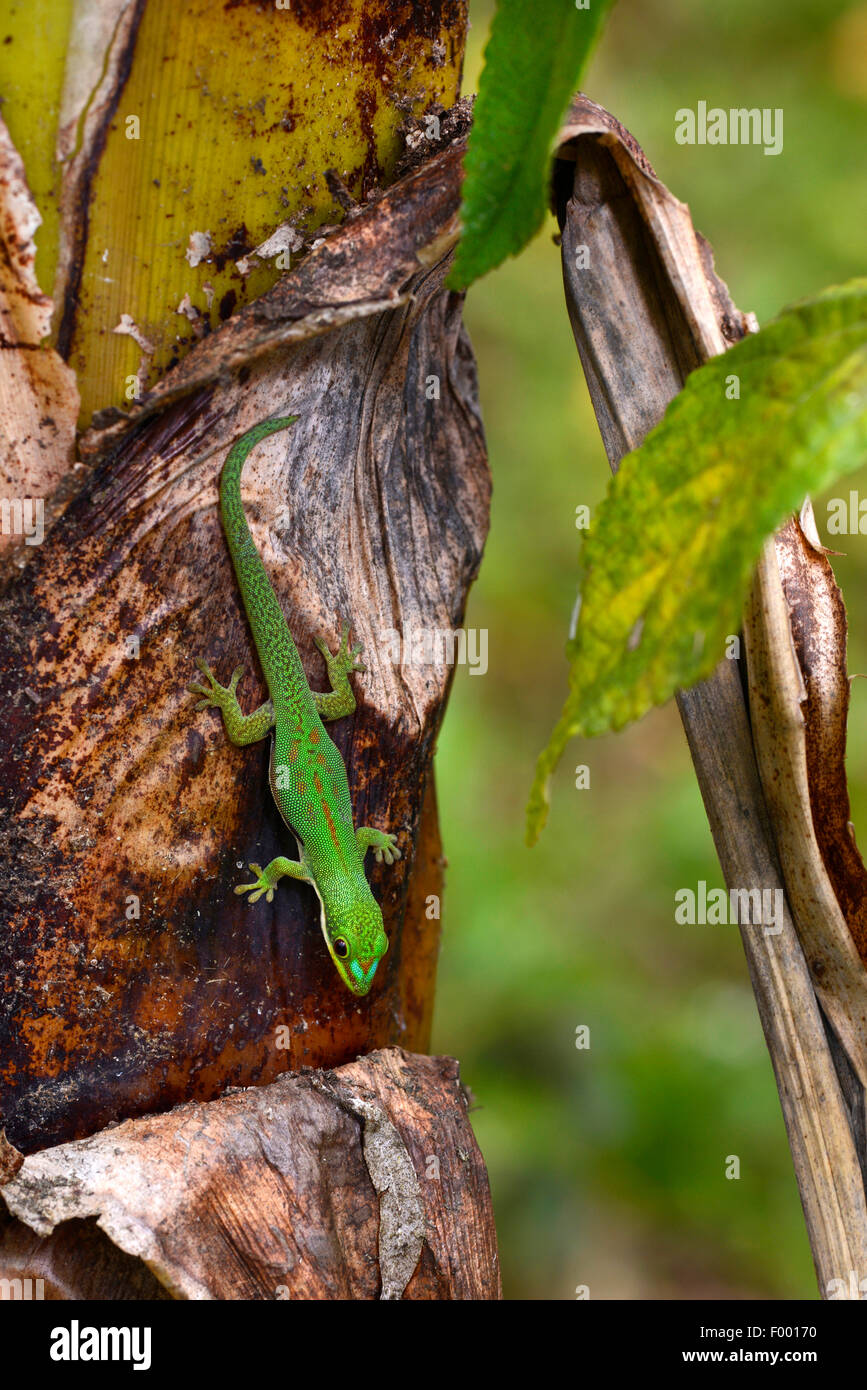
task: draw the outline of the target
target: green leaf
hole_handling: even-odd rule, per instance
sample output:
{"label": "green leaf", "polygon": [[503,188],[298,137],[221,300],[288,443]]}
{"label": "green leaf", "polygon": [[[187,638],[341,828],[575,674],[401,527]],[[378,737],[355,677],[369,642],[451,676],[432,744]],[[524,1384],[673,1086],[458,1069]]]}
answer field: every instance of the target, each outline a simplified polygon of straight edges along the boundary
{"label": "green leaf", "polygon": [[577,9],[574,0],[499,0],[489,38],[466,158],[461,217],[463,232],[448,285],[461,290],[509,256],[517,254],[540,228],[546,209],[546,186],[551,148],[560,121],[571,98],[611,0],[590,0],[590,9]]}
{"label": "green leaf", "polygon": [[[527,840],[533,844],[547,818],[547,783],[568,739],[619,728],[710,673],[723,654],[726,636],[739,632],[744,599],[762,543],[806,498],[864,462],[867,455],[867,279],[859,279],[791,307],[766,327],[692,373],[662,419],[637,450],[625,457],[589,530],[584,548],[581,609],[574,638],[566,647],[571,663],[569,698],[548,745],[540,756],[528,807]],[[739,400],[731,396],[733,377],[739,382]]]}

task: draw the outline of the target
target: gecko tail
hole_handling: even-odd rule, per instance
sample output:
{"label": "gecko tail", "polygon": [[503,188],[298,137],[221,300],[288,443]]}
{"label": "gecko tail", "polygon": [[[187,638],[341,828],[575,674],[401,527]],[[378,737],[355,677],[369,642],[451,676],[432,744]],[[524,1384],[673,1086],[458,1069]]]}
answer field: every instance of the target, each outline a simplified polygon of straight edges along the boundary
{"label": "gecko tail", "polygon": [[249,454],[263,439],[294,424],[300,416],[290,415],[267,419],[256,424],[239,438],[228,453],[220,477],[220,510],[223,529],[260,660],[272,696],[289,669],[303,679],[301,662],[273,588],[250,532],[241,497],[240,484],[242,471]]}

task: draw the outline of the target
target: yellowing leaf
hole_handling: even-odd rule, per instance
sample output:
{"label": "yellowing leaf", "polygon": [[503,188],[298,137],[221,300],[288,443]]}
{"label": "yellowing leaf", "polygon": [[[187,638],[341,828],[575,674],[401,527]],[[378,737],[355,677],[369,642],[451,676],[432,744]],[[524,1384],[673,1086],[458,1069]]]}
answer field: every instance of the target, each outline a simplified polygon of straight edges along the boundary
{"label": "yellowing leaf", "polygon": [[540,756],[528,809],[528,843],[534,843],[546,819],[548,779],[568,739],[618,729],[709,674],[723,654],[726,637],[739,631],[744,596],[762,543],[806,497],[864,462],[867,455],[867,280],[860,279],[793,306],[762,330],[692,373],[662,420],[639,448],[625,458],[587,535],[583,564],[582,604],[575,636],[566,649],[571,665],[569,698],[547,747]]}

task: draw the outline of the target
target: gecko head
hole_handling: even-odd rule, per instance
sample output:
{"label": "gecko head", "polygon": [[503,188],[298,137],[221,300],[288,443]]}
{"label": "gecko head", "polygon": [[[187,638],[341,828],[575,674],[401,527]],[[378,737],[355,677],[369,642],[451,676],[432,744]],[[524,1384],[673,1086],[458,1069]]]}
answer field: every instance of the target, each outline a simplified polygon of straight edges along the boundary
{"label": "gecko head", "polygon": [[388,940],[383,927],[381,910],[371,895],[369,900],[328,913],[323,925],[326,942],[333,961],[343,981],[353,994],[363,997],[370,988],[378,965],[388,948]]}

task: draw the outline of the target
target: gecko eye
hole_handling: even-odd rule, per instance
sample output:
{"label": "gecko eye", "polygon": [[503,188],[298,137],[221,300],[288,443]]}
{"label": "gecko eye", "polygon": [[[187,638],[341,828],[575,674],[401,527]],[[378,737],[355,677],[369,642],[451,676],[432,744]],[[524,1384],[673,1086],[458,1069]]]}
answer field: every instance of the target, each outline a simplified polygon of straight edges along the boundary
{"label": "gecko eye", "polygon": [[349,954],[349,948],[348,944],[344,938],[339,937],[334,940],[333,945],[334,951],[336,956],[341,959],[345,959]]}

